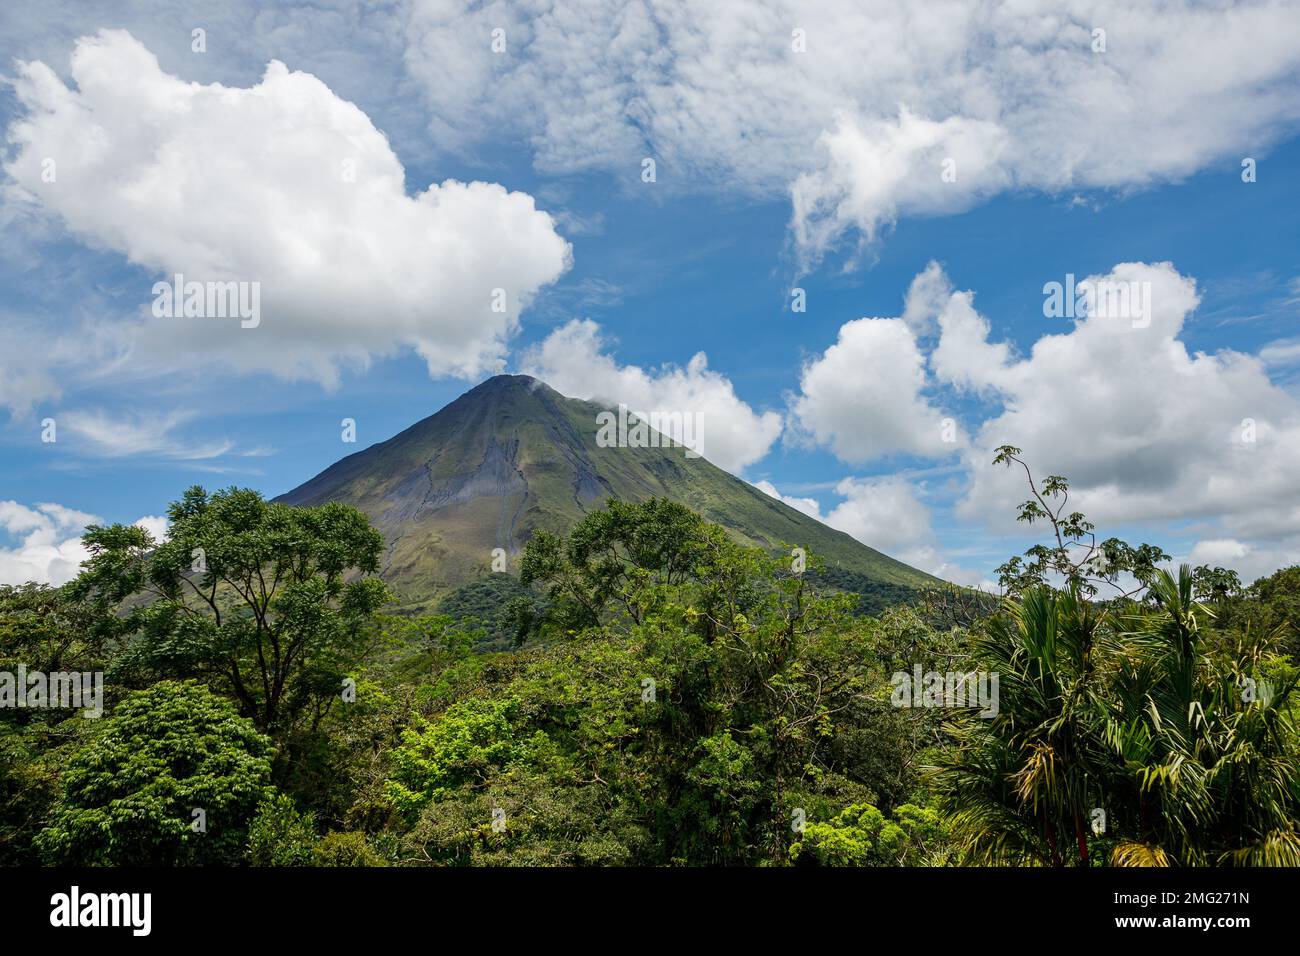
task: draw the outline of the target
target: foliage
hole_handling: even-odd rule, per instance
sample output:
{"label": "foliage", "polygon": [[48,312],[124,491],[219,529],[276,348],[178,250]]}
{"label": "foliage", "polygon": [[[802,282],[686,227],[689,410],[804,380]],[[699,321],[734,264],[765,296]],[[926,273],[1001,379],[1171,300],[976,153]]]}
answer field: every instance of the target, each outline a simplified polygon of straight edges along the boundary
{"label": "foliage", "polygon": [[56,588],[41,584],[29,583],[17,586],[0,585],[0,670],[13,671],[20,663],[30,671],[95,670],[102,668],[106,652],[111,646],[111,625],[95,604],[77,600],[66,588]]}
{"label": "foliage", "polygon": [[436,721],[418,730],[412,729],[403,733],[403,745],[395,750],[393,757],[395,768],[389,790],[394,804],[404,812],[418,811],[429,799],[436,799],[469,780],[482,779],[493,769],[528,756],[528,746],[510,722],[519,709],[519,702],[510,698],[495,700],[470,698],[451,707]]}
{"label": "foliage", "polygon": [[446,617],[451,628],[475,634],[474,648],[478,650],[506,650],[515,647],[532,627],[534,621],[545,614],[545,601],[517,579],[506,573],[493,573],[481,579],[459,587],[442,599],[437,608],[438,614]]}
{"label": "foliage", "polygon": [[896,808],[892,820],[871,804],[855,804],[847,807],[829,821],[807,823],[800,840],[791,845],[790,857],[795,863],[828,866],[898,866],[925,865],[934,859],[935,845],[942,840],[944,831],[940,816],[932,809],[905,804]]}
{"label": "foliage", "polygon": [[[373,578],[380,540],[358,512],[336,506],[290,510],[245,491],[190,492],[172,508],[170,539],[159,544],[140,528],[91,528],[91,562],[72,586],[0,588],[0,662],[107,671],[107,718],[96,722],[45,709],[0,712],[0,861],[288,866],[479,865],[577,866],[652,865],[938,866],[953,863],[1064,865],[1300,864],[1300,756],[1295,729],[1300,569],[1285,569],[1246,588],[1225,568],[1166,570],[1160,549],[1097,538],[1090,521],[1069,509],[1066,479],[1036,480],[1010,445],[998,461],[1023,466],[1033,493],[1020,516],[1050,527],[1050,540],[1002,566],[1003,599],[939,585],[912,592],[910,606],[876,606],[895,592],[810,557],[807,570],[765,547],[748,547],[678,503],[612,501],[575,522],[567,537],[538,531],[522,555],[519,580],[498,574],[452,593],[433,614],[380,613],[385,591]],[[891,705],[891,674],[924,670],[997,673],[997,714]],[[206,810],[207,833],[191,828],[194,808]]]}
{"label": "foliage", "polygon": [[861,616],[872,616],[880,614],[893,607],[914,601],[920,592],[914,587],[871,578],[859,572],[839,567],[824,566],[808,571],[806,576],[810,583],[824,585],[829,588],[856,595],[858,599],[851,612]]}
{"label": "foliage", "polygon": [[1245,589],[1234,588],[1232,579],[1219,578],[1217,587],[1202,577],[1198,599],[1212,603],[1215,617],[1213,625],[1220,632],[1259,633],[1275,634],[1282,647],[1291,658],[1300,658],[1300,566],[1281,569],[1269,576],[1261,578]]}
{"label": "foliage", "polygon": [[90,526],[83,539],[91,555],[74,586],[75,592],[94,600],[128,604],[124,627],[137,638],[123,667],[142,676],[199,677],[230,693],[258,729],[282,740],[304,715],[314,724],[338,693],[349,664],[361,655],[369,632],[368,621],[389,596],[377,577],[349,577],[349,572],[375,572],[383,540],[358,510],[337,503],[302,509],[264,501],[255,491],[234,488],[210,494],[196,486],[169,507],[169,540],[159,543],[137,526]]}
{"label": "foliage", "polygon": [[[71,754],[95,723],[81,718],[80,711],[64,709],[6,709],[0,710],[0,864],[35,864],[41,861],[33,843],[59,794],[59,777]],[[104,669],[114,646],[112,631],[98,607],[71,598],[66,589],[31,583],[19,586],[0,586],[0,671],[14,675],[20,666],[44,673],[66,670],[92,672]]]}
{"label": "foliage", "polygon": [[248,861],[254,866],[265,867],[310,865],[313,859],[312,853],[316,838],[313,814],[300,813],[291,798],[282,793],[275,793],[261,804],[249,827]]}
{"label": "foliage", "polygon": [[[148,690],[131,693],[73,755],[63,779],[64,792],[53,811],[51,824],[37,837],[37,845],[48,860],[81,865],[161,865],[238,862],[244,855],[249,821],[269,791],[272,747],[230,704],[194,682],[163,681]],[[203,812],[206,832],[197,829],[196,809]]]}
{"label": "foliage", "polygon": [[[629,859],[633,847],[652,846],[641,862],[733,863],[783,859],[789,838],[785,801],[796,791],[833,788],[870,774],[892,793],[900,791],[898,759],[871,759],[905,749],[906,727],[873,691],[885,685],[865,636],[849,627],[851,597],[816,594],[785,560],[737,545],[720,529],[670,501],[652,501],[639,506],[614,502],[580,522],[567,539],[538,534],[523,555],[523,580],[546,588],[551,607],[535,634],[565,640],[537,652],[501,687],[486,687],[440,714],[396,751],[391,795],[405,813],[420,811],[420,852],[431,861],[469,862],[510,848],[531,859]],[[553,782],[547,813],[515,820],[508,839],[490,829],[481,802],[494,792],[503,800],[521,787],[536,789],[544,777]],[[583,806],[595,817],[561,849],[536,847],[537,837]],[[617,845],[591,842],[596,832],[624,835]],[[872,735],[858,728],[877,723],[892,732]],[[479,809],[471,821],[462,816],[467,800]]]}
{"label": "foliage", "polygon": [[[1014,556],[996,570],[1003,592],[1014,596],[1058,578],[1068,587],[1076,588],[1086,597],[1094,596],[1102,585],[1110,586],[1120,597],[1130,597],[1145,590],[1155,575],[1159,564],[1170,559],[1160,547],[1144,544],[1135,548],[1114,537],[1098,543],[1094,525],[1080,512],[1064,513],[1069,500],[1067,478],[1053,474],[1039,482],[1035,480],[1019,449],[1008,444],[997,448],[994,464],[1020,465],[1025,473],[1032,496],[1020,505],[1017,520],[1031,524],[1044,520],[1051,526],[1053,538],[1049,543],[1035,545],[1026,551],[1024,557]],[[1124,575],[1132,579],[1135,586],[1125,589]]]}
{"label": "foliage", "polygon": [[961,852],[968,861],[1089,865],[1098,862],[1098,846],[1116,863],[1300,865],[1300,755],[1292,713],[1298,671],[1268,637],[1257,637],[1217,652],[1208,647],[1201,624],[1207,611],[1193,600],[1192,571],[1184,565],[1177,577],[1161,569],[1150,583],[1151,607],[1119,613],[1090,604],[1075,586],[1059,592],[1038,585],[1010,604],[978,643],[976,656],[984,668],[1000,676],[1000,710],[991,720],[965,719],[956,730],[956,746],[939,757],[937,785]]}
{"label": "foliage", "polygon": [[387,861],[371,846],[364,833],[352,831],[346,832],[331,831],[316,844],[311,855],[312,865],[320,867],[381,867],[387,865]]}

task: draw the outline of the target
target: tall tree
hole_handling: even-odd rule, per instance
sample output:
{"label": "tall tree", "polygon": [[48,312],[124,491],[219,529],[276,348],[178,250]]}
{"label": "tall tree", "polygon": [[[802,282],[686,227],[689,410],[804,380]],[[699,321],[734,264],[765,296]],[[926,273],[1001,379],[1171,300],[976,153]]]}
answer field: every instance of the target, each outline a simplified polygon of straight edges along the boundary
{"label": "tall tree", "polygon": [[371,636],[370,618],[389,599],[386,587],[375,577],[383,538],[357,509],[334,502],[311,509],[266,502],[254,490],[233,488],[210,494],[196,485],[170,506],[168,540],[158,543],[143,528],[119,525],[89,527],[83,539],[91,555],[74,587],[81,596],[124,606],[123,629],[135,637],[123,668],[138,667],[155,676],[193,676],[205,678],[232,694],[260,731],[282,738],[303,716],[317,721],[330,700],[339,698],[344,678]]}

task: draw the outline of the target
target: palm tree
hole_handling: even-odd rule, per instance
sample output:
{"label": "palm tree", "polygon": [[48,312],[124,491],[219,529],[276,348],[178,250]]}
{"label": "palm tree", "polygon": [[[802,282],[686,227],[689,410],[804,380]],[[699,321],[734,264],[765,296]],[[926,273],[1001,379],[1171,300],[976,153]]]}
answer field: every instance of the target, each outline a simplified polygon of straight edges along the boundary
{"label": "palm tree", "polygon": [[952,726],[957,745],[939,769],[938,782],[962,854],[970,861],[1064,865],[1067,861],[1087,865],[1090,861],[1089,821],[1091,808],[1099,806],[1105,755],[1096,743],[1096,729],[1104,715],[1095,665],[1103,618],[1072,588],[1061,592],[1042,586],[1026,590],[1019,600],[1007,601],[1003,613],[990,622],[986,635],[975,644],[975,657],[999,682],[999,711],[992,719],[966,718]]}
{"label": "palm tree", "polygon": [[1300,802],[1300,757],[1293,715],[1295,686],[1300,673],[1280,655],[1282,633],[1237,635],[1225,646],[1213,646],[1198,624],[1212,613],[1193,599],[1193,572],[1184,564],[1176,578],[1166,571],[1157,576],[1150,590],[1151,610],[1128,617],[1124,635],[1146,663],[1129,671],[1125,709],[1144,705],[1130,724],[1132,736],[1147,743],[1139,760],[1127,760],[1129,792],[1141,808],[1139,832],[1116,848],[1117,862],[1136,862],[1157,848],[1168,862],[1186,865],[1232,864],[1300,865],[1300,838],[1296,824]]}
{"label": "palm tree", "polygon": [[[1300,864],[1300,753],[1292,710],[1299,671],[1280,655],[1280,634],[1244,635],[1229,643],[1209,641],[1200,625],[1211,613],[1195,601],[1191,569],[1184,565],[1176,576],[1162,570],[1153,577],[1145,604],[1105,611],[1084,598],[1073,584],[1062,592],[1041,585],[1008,602],[974,647],[980,665],[999,675],[1001,707],[993,719],[964,718],[951,724],[955,744],[933,772],[963,858],[968,862],[1125,865]],[[1089,826],[1095,809],[1104,810],[1106,855],[1099,859]]]}

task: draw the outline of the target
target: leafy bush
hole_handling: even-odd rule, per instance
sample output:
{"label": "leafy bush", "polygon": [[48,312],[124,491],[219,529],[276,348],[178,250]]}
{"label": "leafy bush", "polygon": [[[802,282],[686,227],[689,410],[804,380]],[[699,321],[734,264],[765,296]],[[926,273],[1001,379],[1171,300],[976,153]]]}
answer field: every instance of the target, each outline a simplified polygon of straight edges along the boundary
{"label": "leafy bush", "polygon": [[492,700],[471,698],[454,705],[437,720],[418,730],[407,730],[402,737],[403,743],[393,754],[395,772],[388,791],[395,805],[404,812],[418,811],[428,800],[440,798],[465,781],[477,778],[524,755],[526,749],[511,722],[520,705],[514,699]]}
{"label": "leafy bush", "polygon": [[945,834],[939,815],[934,810],[907,804],[897,807],[892,820],[871,804],[855,804],[847,807],[828,822],[808,822],[799,841],[792,845],[789,856],[797,863],[830,866],[897,866],[922,865],[939,859],[939,844]]}
{"label": "leafy bush", "polygon": [[254,867],[309,866],[313,859],[312,852],[316,839],[314,820],[311,814],[300,814],[291,798],[281,793],[276,793],[261,804],[249,829],[249,861]]}
{"label": "leafy bush", "polygon": [[385,867],[388,863],[369,843],[364,833],[354,831],[344,832],[331,831],[315,845],[311,855],[312,864],[319,867]]}
{"label": "leafy bush", "polygon": [[248,842],[247,828],[259,805],[270,794],[272,744],[228,702],[193,682],[164,681],[145,691],[131,693],[73,757],[63,780],[64,792],[52,815],[52,822],[36,839],[49,860],[81,865],[160,865],[240,862]]}

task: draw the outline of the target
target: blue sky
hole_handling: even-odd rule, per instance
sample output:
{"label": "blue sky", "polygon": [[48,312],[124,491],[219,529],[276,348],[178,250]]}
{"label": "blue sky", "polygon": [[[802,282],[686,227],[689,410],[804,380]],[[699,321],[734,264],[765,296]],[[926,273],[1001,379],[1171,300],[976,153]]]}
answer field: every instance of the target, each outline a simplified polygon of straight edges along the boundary
{"label": "blue sky", "polygon": [[[339,0],[314,19],[291,3],[254,15],[232,1],[218,17],[196,5],[126,4],[106,20],[93,4],[16,4],[3,13],[1,120],[7,131],[0,251],[0,580],[67,577],[81,523],[156,517],[187,485],[247,485],[276,496],[357,448],[340,442],[340,420],[356,419],[360,447],[384,439],[439,408],[496,369],[537,373],[568,394],[701,414],[708,457],[880,549],[963,583],[987,582],[997,564],[1029,543],[1009,520],[1023,490],[986,464],[999,440],[1022,445],[1038,470],[1068,474],[1101,529],[1253,576],[1300,559],[1298,397],[1300,151],[1295,30],[1273,4],[1243,4],[1238,25],[1215,33],[1195,5],[1176,5],[1158,22],[1107,4],[1012,22],[980,2],[932,27],[876,10],[903,55],[854,79],[856,7],[807,13],[794,4],[760,4],[762,18],[726,5],[656,4],[657,26],[594,2],[581,18],[490,3],[448,18],[430,4],[397,2],[368,11]],[[267,299],[261,328],[178,331],[147,323],[153,283],[177,269],[211,278],[260,280]],[[1157,320],[1116,345],[1096,322],[1044,317],[1044,283],[1113,272],[1154,285]],[[478,284],[511,287],[511,329],[463,322]],[[367,200],[339,199],[316,165],[349,158],[359,154]],[[257,245],[277,208],[341,226]],[[501,184],[499,191],[447,192],[436,211],[417,197],[445,180]],[[938,445],[928,429],[944,417],[958,423],[959,442]],[[271,59],[316,81],[262,79]],[[1187,71],[1184,54],[1215,35],[1201,71]],[[1092,23],[1110,23],[1108,51],[1093,51]],[[803,23],[810,48],[791,59],[785,48]],[[40,161],[57,154],[61,179],[42,183]],[[941,185],[937,167],[955,156],[957,183]],[[505,55],[489,51],[496,23],[509,39]],[[212,82],[256,94],[221,101]],[[807,311],[791,312],[791,288],[805,289]],[[1259,423],[1258,440],[1239,440],[1244,420]],[[58,441],[41,442],[43,420],[57,422]],[[1242,158],[1256,160],[1256,181],[1243,182]],[[644,157],[656,159],[655,182],[641,180]],[[204,24],[206,50],[192,50],[195,24]],[[15,62],[46,63],[51,81]],[[81,75],[70,58],[84,37]]]}

